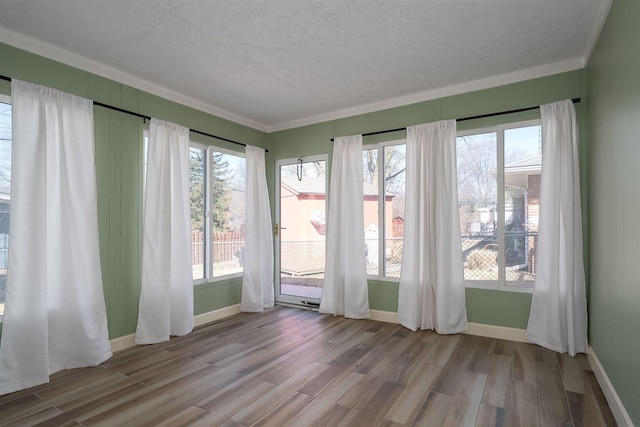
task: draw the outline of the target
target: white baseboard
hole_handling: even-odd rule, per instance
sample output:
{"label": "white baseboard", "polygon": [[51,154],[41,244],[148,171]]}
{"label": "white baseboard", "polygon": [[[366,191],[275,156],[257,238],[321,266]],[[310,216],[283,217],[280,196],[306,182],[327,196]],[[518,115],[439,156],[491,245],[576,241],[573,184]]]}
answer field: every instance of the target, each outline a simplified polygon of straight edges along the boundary
{"label": "white baseboard", "polygon": [[588,359],[598,382],[603,392],[611,410],[619,426],[624,427],[633,427],[634,425],[631,419],[605,371],[592,347],[590,345],[589,348]]}
{"label": "white baseboard", "polygon": [[[588,359],[598,382],[604,394],[618,425],[622,427],[633,427],[634,425],[605,371],[591,346],[589,347]],[[525,337],[526,330],[522,329],[491,325],[475,323],[469,323],[469,329],[466,334],[514,341],[519,342],[529,342]],[[371,320],[383,321],[390,323],[398,323],[397,318],[397,313],[375,310],[370,310]]]}
{"label": "white baseboard", "polygon": [[240,304],[230,306],[226,307],[216,310],[198,315],[195,316],[194,321],[194,326],[199,326],[218,320],[237,314],[241,313]]}
{"label": "white baseboard", "polygon": [[135,346],[135,333],[120,337],[110,340],[111,351],[114,353],[125,349],[130,348]]}
{"label": "white baseboard", "polygon": [[[241,312],[240,304],[236,304],[231,306],[194,316],[194,326],[199,326],[237,314]],[[114,353],[122,350],[136,346],[135,339],[135,333],[110,340],[111,351]]]}
{"label": "white baseboard", "polygon": [[[469,323],[469,329],[465,334],[494,338],[502,339],[521,342],[528,342],[525,338],[525,330],[521,329],[499,326],[474,323]],[[398,323],[396,312],[391,312],[376,310],[370,310],[370,320],[382,321],[390,323]]]}
{"label": "white baseboard", "polygon": [[370,320],[381,321],[389,323],[393,323],[398,324],[397,316],[397,312],[392,312],[377,310],[370,310]]}
{"label": "white baseboard", "polygon": [[[490,325],[475,323],[469,323],[469,329],[466,333],[472,335],[516,341],[521,342],[528,342],[525,338],[525,330],[521,329]],[[231,306],[198,315],[194,319],[194,325],[198,326],[228,317],[236,314],[241,313],[240,304]],[[115,338],[110,341],[112,353],[135,346],[135,333],[121,337]],[[370,310],[370,319],[390,323],[397,323],[397,312],[392,312],[377,310]]]}
{"label": "white baseboard", "polygon": [[[633,423],[592,347],[589,347],[588,359],[596,377],[618,424],[622,427],[634,427]],[[465,334],[522,342],[527,342],[524,329],[474,323],[469,323],[469,329]],[[241,313],[240,304],[227,307],[195,316],[193,325],[198,326]],[[135,346],[135,333],[110,340],[112,353]],[[378,310],[370,310],[370,319],[390,323],[397,323],[397,313]]]}
{"label": "white baseboard", "polygon": [[525,330],[516,328],[476,323],[469,322],[469,329],[466,334],[491,338],[494,338],[519,342],[523,342],[528,343],[529,341],[525,337]]}

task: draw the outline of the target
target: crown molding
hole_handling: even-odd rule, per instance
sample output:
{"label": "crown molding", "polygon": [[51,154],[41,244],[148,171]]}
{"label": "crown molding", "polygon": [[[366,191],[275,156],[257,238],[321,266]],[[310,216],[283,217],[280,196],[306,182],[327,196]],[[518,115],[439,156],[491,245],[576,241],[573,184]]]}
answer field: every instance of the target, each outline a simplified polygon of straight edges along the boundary
{"label": "crown molding", "polygon": [[585,67],[585,62],[583,58],[575,58],[563,61],[544,65],[486,78],[404,96],[371,103],[310,117],[291,121],[267,127],[268,133],[330,121],[407,105],[480,90],[492,88],[560,73],[581,69]]}
{"label": "crown molding", "polygon": [[585,64],[589,64],[592,55],[611,8],[613,0],[605,0],[600,2],[599,6],[596,12],[596,15],[594,19],[594,23],[588,36],[583,56],[585,60]]}
{"label": "crown molding", "polygon": [[[436,99],[505,85],[584,68],[586,63],[584,57],[571,59],[459,84],[384,100],[272,125],[267,124],[230,112],[130,74],[47,43],[24,35],[0,26],[0,42],[91,73],[135,88],[242,125],[264,132],[269,133],[330,121]],[[610,1],[597,12],[602,21],[594,27],[589,38],[590,46],[584,50],[592,50],[611,5]]]}
{"label": "crown molding", "polygon": [[0,26],[0,42],[79,69],[109,79],[198,110],[263,132],[269,127],[265,124],[254,120],[228,111],[185,95],[160,85],[151,82],[123,71],[71,52],[64,49]]}

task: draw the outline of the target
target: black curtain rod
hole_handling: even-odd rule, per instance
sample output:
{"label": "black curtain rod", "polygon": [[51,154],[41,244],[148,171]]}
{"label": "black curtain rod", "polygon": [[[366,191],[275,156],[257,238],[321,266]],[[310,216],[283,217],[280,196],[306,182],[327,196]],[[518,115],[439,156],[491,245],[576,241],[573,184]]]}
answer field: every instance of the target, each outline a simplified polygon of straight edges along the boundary
{"label": "black curtain rod", "polygon": [[[539,108],[539,106],[533,106],[535,107],[530,107],[499,112],[485,114],[461,118],[456,119],[456,122],[460,122],[497,116],[522,112],[534,110]],[[406,130],[406,126],[402,128],[399,128],[379,131],[371,132],[362,134],[363,137],[376,135]],[[578,103],[582,100],[579,98],[573,98],[572,101],[574,103]],[[335,138],[331,138],[332,143]]]}
{"label": "black curtain rod", "polygon": [[97,101],[93,101],[93,106],[98,106],[116,111],[135,116],[141,118],[145,120],[151,120],[151,117],[128,110],[102,103]]}
{"label": "black curtain rod", "polygon": [[[93,105],[98,106],[131,115],[141,118],[145,120],[151,120],[151,117],[138,113],[96,101],[93,101]],[[229,139],[193,129],[189,129],[191,132],[224,141],[238,145],[246,147],[246,144]],[[11,82],[11,78],[6,76],[0,75],[0,80],[3,80]],[[265,149],[265,153],[269,151]]]}

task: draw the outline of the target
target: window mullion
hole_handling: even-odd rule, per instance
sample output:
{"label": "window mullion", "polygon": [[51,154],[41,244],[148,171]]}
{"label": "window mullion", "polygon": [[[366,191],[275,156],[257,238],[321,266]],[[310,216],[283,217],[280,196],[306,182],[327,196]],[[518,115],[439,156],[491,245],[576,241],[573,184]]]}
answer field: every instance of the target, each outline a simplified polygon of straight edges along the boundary
{"label": "window mullion", "polygon": [[499,126],[497,129],[497,199],[498,237],[498,289],[500,290],[504,288],[506,273],[505,267],[506,263],[505,230],[505,186],[504,163],[505,159],[504,152],[504,128]]}
{"label": "window mullion", "polygon": [[385,246],[386,232],[385,225],[385,188],[385,174],[386,166],[384,163],[384,147],[382,144],[378,144],[377,154],[378,176],[378,231],[378,246],[379,244],[378,253],[378,275],[385,278],[387,270],[385,252]]}
{"label": "window mullion", "polygon": [[204,276],[209,280],[213,278],[213,273],[212,269],[213,263],[211,248],[212,248],[212,243],[211,216],[211,187],[210,183],[211,177],[211,164],[212,148],[207,146],[205,156],[204,181],[205,199],[204,222],[204,230],[205,260],[204,264],[205,272]]}

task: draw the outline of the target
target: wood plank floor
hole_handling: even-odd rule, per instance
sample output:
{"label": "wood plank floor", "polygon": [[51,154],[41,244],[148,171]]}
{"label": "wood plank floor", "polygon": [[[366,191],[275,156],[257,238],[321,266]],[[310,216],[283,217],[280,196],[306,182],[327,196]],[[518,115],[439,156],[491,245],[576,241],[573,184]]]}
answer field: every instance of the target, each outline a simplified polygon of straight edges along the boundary
{"label": "wood plank floor", "polygon": [[412,332],[398,325],[375,321],[346,319],[288,307],[277,307],[262,314],[240,314],[199,328],[187,336],[175,338],[166,343],[124,350],[98,367],[64,371],[53,375],[51,383],[0,397],[0,425],[31,426],[356,426],[615,426],[615,421],[584,354],[572,359],[533,345],[465,335],[442,336],[428,331]]}

